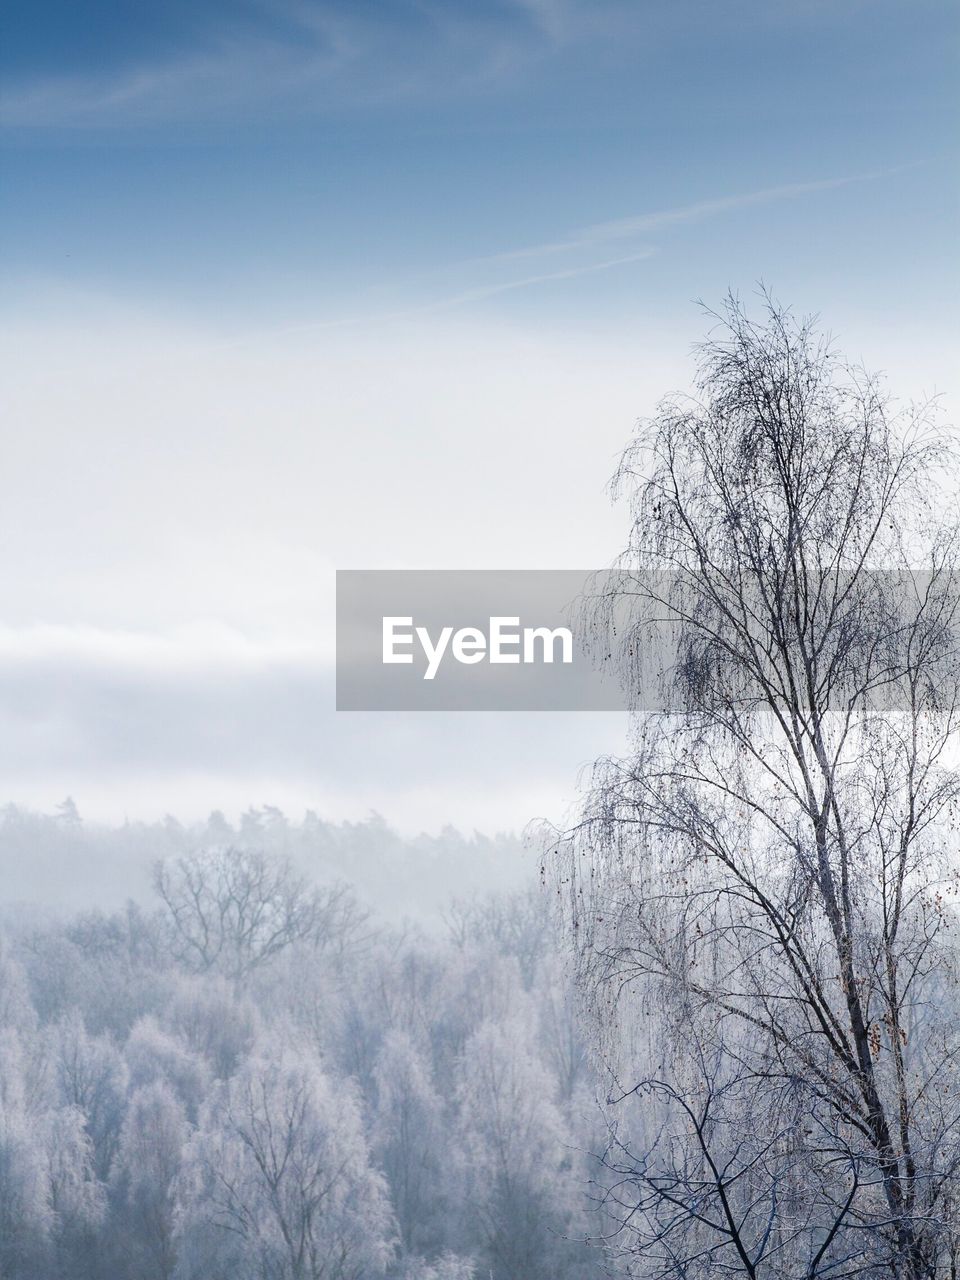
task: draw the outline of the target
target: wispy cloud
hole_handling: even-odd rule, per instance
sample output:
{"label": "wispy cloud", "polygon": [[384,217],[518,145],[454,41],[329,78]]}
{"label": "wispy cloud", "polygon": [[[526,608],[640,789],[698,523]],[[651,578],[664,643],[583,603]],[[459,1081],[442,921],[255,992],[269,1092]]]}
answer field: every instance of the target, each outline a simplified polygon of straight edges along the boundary
{"label": "wispy cloud", "polygon": [[[651,258],[659,252],[658,246],[636,244],[630,252],[614,256],[596,257],[603,248],[680,226],[698,223],[755,206],[794,199],[888,176],[913,165],[889,170],[768,187],[734,195],[703,200],[685,205],[593,223],[558,239],[470,259],[459,264],[455,269],[474,277],[501,274],[501,278],[471,283],[419,304],[370,315],[343,316],[284,328],[284,333],[364,326],[372,321],[388,324],[430,315],[480,302],[503,294],[626,267]],[[568,266],[515,274],[520,263],[568,257]]]}
{"label": "wispy cloud", "polygon": [[2,98],[2,123],[6,128],[45,129],[126,128],[200,121],[231,120],[253,108],[270,110],[305,98],[319,106],[345,76],[354,56],[349,49],[312,42],[301,49],[264,39],[217,43],[215,48],[175,56],[163,62],[137,65],[106,73],[83,73],[30,80],[8,88]]}
{"label": "wispy cloud", "polygon": [[[305,332],[356,328],[372,324],[392,324],[431,316],[510,292],[575,278],[641,262],[655,255],[656,249],[648,247],[629,254],[597,262],[591,262],[559,270],[512,278],[488,284],[477,284],[414,306],[368,315],[357,315],[310,322],[271,330],[274,335],[278,333],[286,335]],[[240,344],[223,344],[229,346],[245,344],[246,338]]]}
{"label": "wispy cloud", "polygon": [[650,258],[657,251],[653,248],[643,248],[635,252],[614,258],[591,262],[558,270],[509,279],[495,283],[474,286],[425,306],[422,311],[435,311],[492,297],[503,293],[547,283],[570,279],[581,276],[635,263]]}
{"label": "wispy cloud", "polygon": [[366,10],[329,0],[311,3],[274,0],[262,7],[263,21],[244,30],[210,30],[202,39],[193,34],[182,50],[163,59],[102,69],[95,66],[48,77],[6,75],[0,118],[10,128],[125,128],[167,124],[247,120],[251,115],[308,116],[346,105],[414,100],[493,82],[520,69],[559,40],[561,8],[554,0],[516,0],[498,24],[485,19],[482,8],[451,11],[442,6],[403,0],[398,5]]}
{"label": "wispy cloud", "polygon": [[[912,165],[895,169],[774,186],[743,193],[698,201],[690,204],[593,223],[561,238],[475,258],[459,265],[473,273],[489,273],[539,259],[580,259],[553,270],[543,270],[472,285],[412,309],[405,309],[377,319],[404,319],[478,302],[508,292],[611,270],[649,259],[659,251],[655,246],[637,244],[630,253],[597,259],[597,253],[604,248],[684,225],[689,225],[764,204],[787,201],[888,176]],[[365,323],[359,319],[329,321],[329,327]]]}
{"label": "wispy cloud", "polygon": [[575,230],[564,237],[494,254],[472,261],[491,264],[591,250],[613,243],[629,240],[680,225],[698,223],[720,215],[764,204],[787,201],[811,194],[878,179],[900,171],[892,169],[848,176],[774,186],[728,196],[700,201],[685,205],[595,223]]}

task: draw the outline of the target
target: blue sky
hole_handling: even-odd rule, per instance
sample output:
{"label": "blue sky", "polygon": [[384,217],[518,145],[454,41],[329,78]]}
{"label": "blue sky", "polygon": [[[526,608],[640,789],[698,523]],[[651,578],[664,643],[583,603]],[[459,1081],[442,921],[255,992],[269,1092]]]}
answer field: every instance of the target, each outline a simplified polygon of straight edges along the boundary
{"label": "blue sky", "polygon": [[[329,676],[334,567],[566,567],[608,563],[625,532],[603,489],[637,417],[690,377],[690,346],[706,327],[694,299],[716,304],[728,287],[749,295],[761,278],[798,311],[817,311],[849,355],[886,370],[897,393],[952,392],[957,334],[957,85],[960,9],[940,0],[780,0],[768,2],[518,0],[466,3],[250,0],[235,4],[13,4],[0,45],[2,180],[0,260],[5,475],[0,682],[21,692],[0,702],[0,754],[16,798],[50,808],[69,789],[88,810],[111,816],[281,800],[353,816],[373,806],[410,826],[516,824],[574,790],[577,766],[610,745],[595,721],[443,731],[422,721],[339,720],[317,706],[318,751],[265,691],[289,679],[318,689]],[[218,683],[217,733],[198,734],[194,690],[210,670],[234,673]],[[270,718],[269,735],[248,732],[255,717]],[[157,687],[169,721],[156,727]],[[178,732],[195,746],[177,759]]]}
{"label": "blue sky", "polygon": [[[669,307],[763,275],[785,290],[801,280],[819,291],[879,300],[895,283],[913,304],[940,308],[955,282],[957,12],[953,4],[786,0],[775,3],[583,3],[553,0],[483,3],[264,3],[19,5],[5,33],[0,69],[5,91],[5,265],[16,284],[38,277],[242,317],[246,313],[339,316],[434,302],[550,274],[495,304],[527,312],[543,306],[576,317],[584,300],[620,311],[653,301]],[[490,262],[495,255],[566,242],[586,227],[732,200],[712,214],[574,249]],[[773,190],[796,193],[737,208],[736,198]]]}

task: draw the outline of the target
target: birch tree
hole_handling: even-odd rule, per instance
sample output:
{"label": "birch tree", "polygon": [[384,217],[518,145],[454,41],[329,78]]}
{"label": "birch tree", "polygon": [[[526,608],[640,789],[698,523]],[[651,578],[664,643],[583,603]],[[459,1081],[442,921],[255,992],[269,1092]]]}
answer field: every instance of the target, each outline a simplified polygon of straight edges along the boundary
{"label": "birch tree", "polygon": [[[877,1277],[929,1280],[957,1275],[960,1083],[958,976],[956,497],[949,444],[925,409],[897,409],[876,380],[845,363],[809,322],[799,322],[769,300],[759,323],[731,299],[700,354],[694,394],[665,402],[625,456],[616,484],[631,508],[631,537],[612,586],[594,602],[597,638],[631,697],[634,730],[627,758],[599,761],[581,821],[563,844],[563,884],[598,1056],[607,1074],[612,1117],[607,1205],[621,1258],[636,1276]],[[657,617],[672,620],[665,710],[652,711],[643,663]]]}

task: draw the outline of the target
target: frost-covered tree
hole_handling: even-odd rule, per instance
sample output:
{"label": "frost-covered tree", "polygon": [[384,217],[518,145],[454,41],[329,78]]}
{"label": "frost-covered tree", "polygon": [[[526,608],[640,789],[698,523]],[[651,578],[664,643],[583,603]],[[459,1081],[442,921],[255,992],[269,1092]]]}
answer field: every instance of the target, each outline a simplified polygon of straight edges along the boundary
{"label": "frost-covered tree", "polygon": [[94,1149],[82,1111],[73,1106],[63,1106],[48,1112],[34,1128],[34,1141],[42,1143],[51,1215],[50,1231],[55,1274],[69,1280],[91,1268],[98,1254],[98,1236],[106,1215],[106,1195],[104,1185],[97,1179],[94,1164]]}
{"label": "frost-covered tree", "polygon": [[51,1034],[53,1070],[60,1103],[77,1109],[82,1115],[93,1146],[95,1170],[99,1179],[105,1181],[108,1176],[123,1118],[129,1074],[122,1055],[107,1035],[92,1036],[86,1031],[79,1013],[71,1012],[55,1025]]}
{"label": "frost-covered tree", "polygon": [[429,1253],[442,1241],[444,1209],[448,1207],[444,1176],[444,1133],[442,1103],[433,1083],[429,1064],[408,1033],[395,1028],[385,1035],[375,1069],[376,1101],[373,1129],[377,1158],[387,1176],[403,1249],[409,1253]]}
{"label": "frost-covered tree", "polygon": [[573,1274],[575,1249],[562,1238],[573,1227],[571,1210],[581,1189],[571,1169],[572,1155],[566,1144],[567,1129],[556,1101],[556,1084],[534,1050],[527,1023],[518,1018],[506,1023],[484,1022],[468,1040],[461,1062],[458,1093],[466,1210],[486,1264],[496,1280],[551,1280],[559,1274]]}
{"label": "frost-covered tree", "polygon": [[111,1188],[115,1207],[116,1242],[115,1254],[126,1269],[138,1280],[169,1280],[174,1272],[176,1257],[174,1242],[174,1183],[180,1169],[182,1153],[189,1133],[184,1107],[172,1090],[162,1079],[136,1088],[130,1099],[120,1136],[111,1178]]}
{"label": "frost-covered tree", "polygon": [[393,1253],[394,1226],[384,1179],[371,1165],[357,1099],[349,1083],[332,1081],[308,1055],[264,1046],[232,1078],[217,1085],[186,1151],[178,1188],[178,1276],[186,1280],[352,1280],[382,1275]]}
{"label": "frost-covered tree", "polygon": [[202,1058],[216,1078],[225,1078],[234,1072],[242,1060],[252,1049],[260,1030],[260,1015],[252,1001],[237,994],[226,980],[216,975],[206,975],[201,978],[190,978],[184,975],[178,981],[163,1017],[163,1025],[169,1028],[179,1040]]}
{"label": "frost-covered tree", "polygon": [[210,1069],[203,1058],[180,1041],[178,1037],[163,1029],[151,1014],[135,1023],[124,1050],[131,1086],[137,1088],[149,1083],[162,1082],[168,1086],[183,1106],[189,1119],[194,1121],[209,1083]]}
{"label": "frost-covered tree", "polygon": [[[597,614],[603,651],[619,669],[634,712],[634,739],[626,759],[599,762],[582,823],[565,847],[564,874],[583,990],[596,1022],[596,1045],[624,1120],[611,1136],[611,1209],[622,1228],[623,1263],[642,1277],[748,1276],[755,1280],[849,1276],[930,1280],[956,1274],[960,1141],[960,1036],[957,945],[960,682],[956,497],[941,486],[956,460],[925,412],[898,411],[875,380],[844,363],[814,328],[771,304],[756,322],[732,299],[703,349],[694,394],[665,402],[624,460],[619,479],[632,511],[631,542]],[[652,618],[671,620],[664,712],[651,710],[644,666]]]}
{"label": "frost-covered tree", "polygon": [[43,1145],[29,1116],[15,1105],[1,1104],[0,1109],[0,1275],[6,1280],[39,1280],[50,1257],[49,1251],[54,1219]]}
{"label": "frost-covered tree", "polygon": [[16,1030],[31,1030],[37,1025],[37,1017],[31,998],[27,978],[22,965],[13,955],[9,945],[4,939],[0,937],[0,1028],[8,1028]]}
{"label": "frost-covered tree", "polygon": [[242,979],[293,944],[308,941],[316,946],[337,945],[359,925],[360,916],[350,891],[342,884],[319,888],[296,873],[288,860],[241,848],[225,848],[184,855],[156,864],[153,884],[165,908],[170,950],[183,965],[197,973],[220,972],[235,980]]}

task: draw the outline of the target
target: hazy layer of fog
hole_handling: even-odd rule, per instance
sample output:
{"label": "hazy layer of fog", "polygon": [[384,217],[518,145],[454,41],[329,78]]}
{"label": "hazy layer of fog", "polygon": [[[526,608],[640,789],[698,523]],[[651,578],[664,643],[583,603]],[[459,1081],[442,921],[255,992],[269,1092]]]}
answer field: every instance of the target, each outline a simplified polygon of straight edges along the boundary
{"label": "hazy layer of fog", "polygon": [[[520,828],[537,815],[561,816],[584,762],[620,747],[622,725],[578,716],[427,717],[337,716],[332,712],[333,576],[334,567],[571,567],[607,564],[623,542],[624,514],[611,508],[604,488],[638,415],[651,412],[659,395],[689,382],[688,346],[703,326],[693,305],[657,324],[646,318],[594,331],[546,326],[537,318],[450,315],[323,323],[238,332],[73,291],[37,289],[1,335],[8,355],[3,407],[9,421],[0,522],[4,608],[0,644],[0,757],[7,798],[48,812],[69,792],[89,817],[157,819],[167,809],[194,820],[215,804],[236,815],[253,802],[358,819],[376,808],[408,833],[444,825]],[[898,387],[929,390],[944,364],[942,334],[914,334],[841,308],[830,318],[871,363],[887,364]]]}
{"label": "hazy layer of fog", "polygon": [[357,823],[323,821],[313,811],[290,820],[277,807],[250,808],[233,824],[217,810],[202,822],[184,824],[171,816],[154,823],[134,822],[113,826],[86,821],[73,801],[65,800],[54,814],[41,814],[11,805],[0,811],[0,906],[12,919],[25,907],[42,915],[96,909],[115,911],[131,899],[142,902],[152,896],[152,872],[157,861],[211,849],[238,848],[287,859],[314,883],[350,883],[363,907],[374,912],[379,920],[398,924],[405,920],[436,930],[454,898],[465,899],[496,890],[514,891],[535,885],[539,868],[538,853],[513,834],[463,833],[450,826],[435,834],[404,838],[381,817],[374,814]]}

